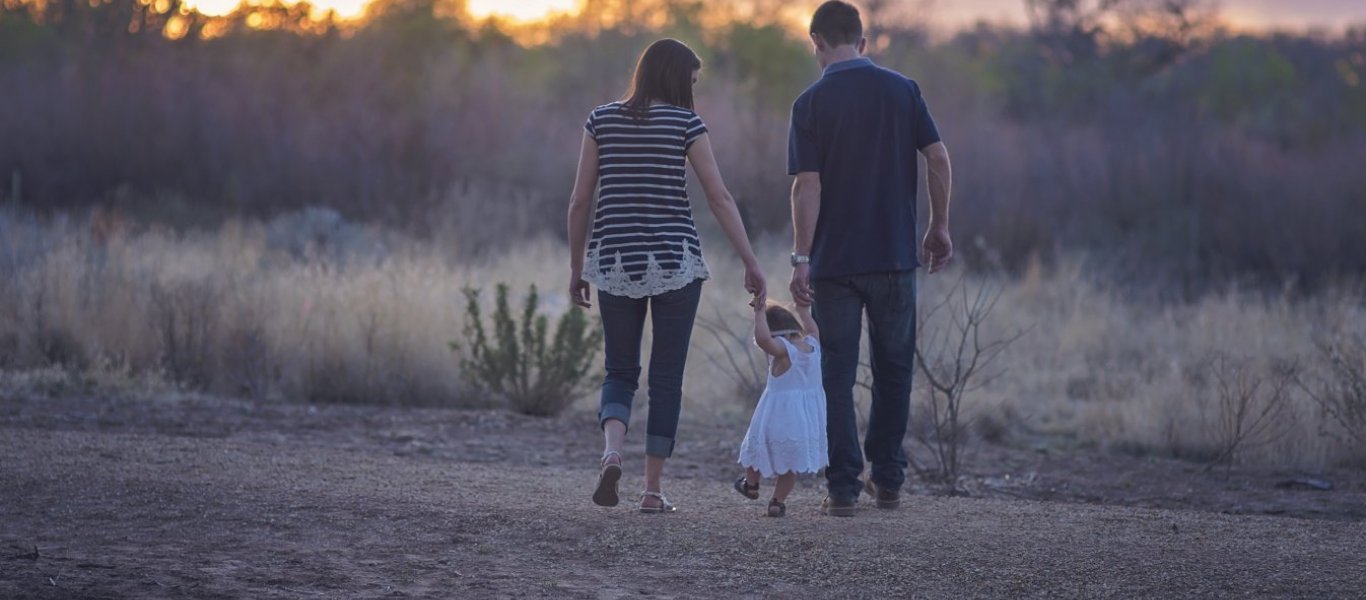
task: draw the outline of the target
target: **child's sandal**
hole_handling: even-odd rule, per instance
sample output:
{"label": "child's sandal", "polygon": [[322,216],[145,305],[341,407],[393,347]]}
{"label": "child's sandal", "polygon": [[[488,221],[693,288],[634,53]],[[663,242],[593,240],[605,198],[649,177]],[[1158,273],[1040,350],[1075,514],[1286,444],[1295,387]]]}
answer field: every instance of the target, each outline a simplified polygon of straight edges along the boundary
{"label": "child's sandal", "polygon": [[752,500],[757,500],[759,497],[760,484],[756,482],[753,486],[748,485],[746,477],[742,475],[734,483],[734,489],[743,496]]}
{"label": "child's sandal", "polygon": [[[641,503],[639,509],[640,513],[655,514],[672,513],[677,511],[676,507],[669,503],[663,494],[658,492],[645,491],[641,493]],[[646,497],[658,498],[660,506],[647,506],[643,503]]]}
{"label": "child's sandal", "polygon": [[770,501],[767,511],[767,517],[784,517],[786,512],[786,506],[784,502],[779,501],[775,498]]}

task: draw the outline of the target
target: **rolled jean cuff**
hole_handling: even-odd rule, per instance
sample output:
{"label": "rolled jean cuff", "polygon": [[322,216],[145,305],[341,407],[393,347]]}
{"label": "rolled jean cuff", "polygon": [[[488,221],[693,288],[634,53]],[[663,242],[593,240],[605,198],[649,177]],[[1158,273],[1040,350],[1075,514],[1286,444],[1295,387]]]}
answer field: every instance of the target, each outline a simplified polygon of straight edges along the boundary
{"label": "rolled jean cuff", "polygon": [[646,435],[646,454],[653,457],[668,458],[672,455],[675,440],[671,438],[653,435]]}
{"label": "rolled jean cuff", "polygon": [[601,406],[598,416],[600,427],[605,426],[606,421],[610,419],[615,419],[620,421],[629,428],[631,409],[629,406],[615,403],[606,403]]}

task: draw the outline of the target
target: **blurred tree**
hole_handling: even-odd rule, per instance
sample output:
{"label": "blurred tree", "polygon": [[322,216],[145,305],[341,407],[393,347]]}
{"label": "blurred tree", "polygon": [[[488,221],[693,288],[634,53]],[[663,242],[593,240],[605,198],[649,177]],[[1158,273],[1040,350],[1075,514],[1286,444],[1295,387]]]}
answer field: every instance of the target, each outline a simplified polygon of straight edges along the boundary
{"label": "blurred tree", "polygon": [[1045,57],[1053,61],[1065,64],[1094,58],[1099,52],[1101,36],[1104,30],[1103,21],[1108,13],[1125,0],[1024,0],[1032,31],[1039,41]]}
{"label": "blurred tree", "polygon": [[1154,0],[1138,1],[1133,0],[1118,7],[1118,21],[1114,37],[1124,42],[1116,47],[1118,68],[1124,69],[1129,77],[1144,77],[1159,72],[1203,47],[1205,41],[1213,38],[1220,26],[1216,11],[1207,0]]}
{"label": "blurred tree", "polygon": [[[731,185],[753,224],[779,233],[787,228],[785,141],[789,104],[818,75],[804,32],[814,0],[586,0],[584,11],[533,27],[472,18],[460,0],[380,0],[361,22],[340,22],[307,6],[272,1],[243,5],[227,17],[203,17],[176,0],[0,0],[0,177],[21,174],[24,203],[55,209],[101,204],[142,207],[148,215],[191,215],[198,224],[225,214],[267,214],[321,203],[348,215],[431,229],[430,211],[463,205],[464,214],[486,214],[471,204],[517,198],[516,207],[496,214],[551,230],[573,176],[584,117],[594,106],[621,97],[639,52],[658,37],[677,37],[695,47],[707,67],[696,96]],[[1083,248],[1134,280],[1161,279],[1191,288],[1250,273],[1263,282],[1294,275],[1301,282],[1345,272],[1366,274],[1366,226],[1349,217],[1366,210],[1366,173],[1355,167],[1366,146],[1366,27],[1338,35],[1228,34],[1203,0],[1028,0],[1029,28],[978,25],[941,40],[926,34],[926,0],[873,0],[864,7],[877,60],[920,80],[958,158],[977,169],[958,186],[964,239],[984,241],[963,258],[1013,269],[1062,249]]]}

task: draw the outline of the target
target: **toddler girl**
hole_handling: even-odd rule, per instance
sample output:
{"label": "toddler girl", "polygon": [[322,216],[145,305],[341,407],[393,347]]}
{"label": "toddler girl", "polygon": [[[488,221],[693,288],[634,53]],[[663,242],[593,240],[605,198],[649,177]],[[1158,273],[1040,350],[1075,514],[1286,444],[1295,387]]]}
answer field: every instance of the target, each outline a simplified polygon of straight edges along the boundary
{"label": "toddler girl", "polygon": [[786,510],[785,499],[795,484],[795,473],[814,473],[827,465],[826,402],[821,375],[821,359],[817,327],[807,307],[797,306],[795,312],[772,302],[765,305],[756,302],[754,317],[755,343],[768,355],[770,363],[766,387],[754,411],[749,428],[741,445],[738,462],[746,468],[746,474],[735,481],[734,489],[749,499],[759,499],[760,477],[777,477],[774,492],[766,513],[771,517],[784,517]]}

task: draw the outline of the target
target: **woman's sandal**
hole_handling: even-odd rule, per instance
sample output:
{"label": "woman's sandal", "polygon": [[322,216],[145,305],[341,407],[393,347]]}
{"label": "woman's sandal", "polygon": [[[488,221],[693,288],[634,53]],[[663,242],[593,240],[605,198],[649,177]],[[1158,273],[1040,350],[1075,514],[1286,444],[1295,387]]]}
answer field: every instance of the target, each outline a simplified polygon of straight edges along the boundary
{"label": "woman's sandal", "polygon": [[[616,506],[619,502],[618,483],[622,474],[621,462],[622,458],[617,451],[609,451],[603,455],[598,483],[592,498],[593,502],[599,506],[610,507]],[[613,457],[617,458],[615,463],[608,462]]]}
{"label": "woman's sandal", "polygon": [[[641,493],[641,504],[638,510],[642,513],[651,514],[672,513],[677,511],[676,507],[670,504],[663,494],[659,492],[645,491]],[[660,506],[645,506],[644,501],[645,497],[652,497],[657,498],[660,502]]]}
{"label": "woman's sandal", "polygon": [[739,493],[745,497],[752,500],[757,500],[760,496],[760,485],[757,481],[752,487],[747,483],[747,478],[743,475],[734,482],[734,489]]}
{"label": "woman's sandal", "polygon": [[775,498],[770,501],[767,511],[767,517],[784,517],[786,512],[786,506],[784,502],[779,501]]}

